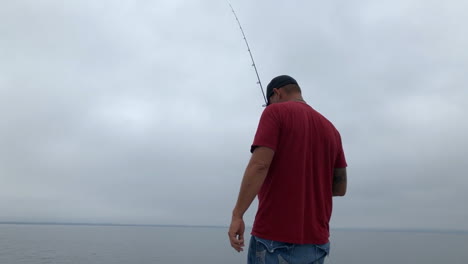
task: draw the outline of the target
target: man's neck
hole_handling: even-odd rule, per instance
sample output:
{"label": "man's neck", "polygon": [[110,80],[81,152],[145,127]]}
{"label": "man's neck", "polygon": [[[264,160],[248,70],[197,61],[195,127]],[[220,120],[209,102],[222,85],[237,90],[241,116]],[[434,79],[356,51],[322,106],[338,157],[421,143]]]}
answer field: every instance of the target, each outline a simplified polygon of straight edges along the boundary
{"label": "man's neck", "polygon": [[293,101],[306,103],[306,102],[302,97],[301,95],[294,95],[287,101]]}

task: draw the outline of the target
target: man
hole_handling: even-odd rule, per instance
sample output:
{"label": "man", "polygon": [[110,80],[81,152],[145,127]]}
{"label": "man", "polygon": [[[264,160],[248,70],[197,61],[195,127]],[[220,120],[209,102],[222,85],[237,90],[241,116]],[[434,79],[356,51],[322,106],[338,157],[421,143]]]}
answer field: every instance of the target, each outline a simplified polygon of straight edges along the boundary
{"label": "man", "polygon": [[242,217],[258,193],[259,203],[258,209],[253,227],[248,254],[248,263],[288,263],[292,264],[307,263],[322,264],[329,251],[329,225],[332,209],[332,196],[345,196],[347,186],[346,163],[339,132],[335,128],[332,123],[311,107],[303,100],[300,87],[295,79],[285,74],[272,79],[267,88],[267,106],[262,114],[251,149],[252,155],[244,174],[237,202],[233,211],[231,224],[228,233],[232,247],[239,252],[243,250],[245,225]]}

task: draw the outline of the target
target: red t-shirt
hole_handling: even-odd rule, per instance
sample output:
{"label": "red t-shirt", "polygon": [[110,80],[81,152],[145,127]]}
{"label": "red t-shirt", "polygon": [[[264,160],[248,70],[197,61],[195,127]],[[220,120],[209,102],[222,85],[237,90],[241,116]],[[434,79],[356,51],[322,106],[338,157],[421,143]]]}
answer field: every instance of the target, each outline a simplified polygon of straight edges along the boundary
{"label": "red t-shirt", "polygon": [[333,168],[343,168],[347,166],[342,146],[340,135],[333,124],[307,104],[295,101],[290,101],[269,105],[262,114],[251,150],[253,152],[256,147],[261,146],[273,149],[275,153],[266,178],[258,194],[259,204],[253,228],[252,235],[271,240],[299,244],[323,244],[328,242],[329,236],[329,223],[332,211],[332,192]]}

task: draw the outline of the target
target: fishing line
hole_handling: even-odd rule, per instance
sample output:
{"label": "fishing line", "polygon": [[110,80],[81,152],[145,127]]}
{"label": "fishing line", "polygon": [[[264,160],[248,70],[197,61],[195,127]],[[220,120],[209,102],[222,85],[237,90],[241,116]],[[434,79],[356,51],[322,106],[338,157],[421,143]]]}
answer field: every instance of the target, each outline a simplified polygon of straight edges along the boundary
{"label": "fishing line", "polygon": [[242,34],[252,61],[252,66],[254,67],[257,78],[257,83],[260,87],[265,103],[266,104],[262,106],[265,107],[267,104],[267,99],[264,92],[258,72],[253,56],[251,50],[244,32],[240,22],[232,6],[228,0],[228,3],[234,15],[235,19],[236,19]]}

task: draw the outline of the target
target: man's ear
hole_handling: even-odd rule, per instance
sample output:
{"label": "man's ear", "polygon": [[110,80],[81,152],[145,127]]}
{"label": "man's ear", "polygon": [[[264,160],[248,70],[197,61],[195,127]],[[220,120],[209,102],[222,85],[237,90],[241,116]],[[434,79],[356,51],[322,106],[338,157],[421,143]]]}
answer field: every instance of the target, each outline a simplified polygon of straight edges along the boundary
{"label": "man's ear", "polygon": [[283,94],[279,88],[273,88],[275,89],[277,94],[278,94],[278,98],[279,100],[283,99]]}
{"label": "man's ear", "polygon": [[274,93],[278,95],[279,99],[281,99],[281,94],[278,88],[273,88]]}

